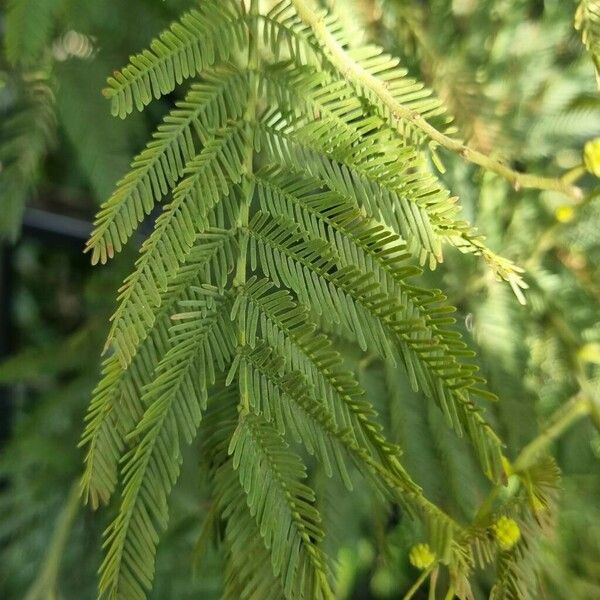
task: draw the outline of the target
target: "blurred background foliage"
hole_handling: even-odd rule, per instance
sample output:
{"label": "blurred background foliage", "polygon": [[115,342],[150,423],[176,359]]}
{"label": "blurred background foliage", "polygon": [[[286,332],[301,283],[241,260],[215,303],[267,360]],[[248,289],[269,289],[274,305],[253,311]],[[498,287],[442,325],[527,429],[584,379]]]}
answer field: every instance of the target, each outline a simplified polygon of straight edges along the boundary
{"label": "blurred background foliage", "polygon": [[[0,597],[9,600],[94,599],[101,532],[110,516],[80,509],[75,489],[83,458],[77,448],[84,411],[98,373],[99,355],[116,291],[134,256],[122,256],[109,268],[91,269],[81,252],[84,239],[41,236],[39,228],[27,227],[26,206],[88,223],[170,103],[169,97],[122,123],[112,118],[100,91],[107,76],[190,4],[189,0],[84,2],[72,0],[7,0],[0,11],[0,231],[2,239],[2,347],[7,357],[0,365],[3,419],[0,455]],[[515,190],[506,182],[440,150],[446,184],[459,196],[466,216],[487,236],[490,247],[524,267],[529,288],[525,308],[477,262],[449,250],[443,267],[427,275],[431,285],[445,290],[500,402],[487,408],[512,458],[545,427],[552,414],[579,395],[600,397],[600,202],[591,153],[584,169],[583,146],[600,135],[600,101],[595,74],[596,24],[581,21],[590,11],[600,16],[595,0],[331,0],[324,2],[361,35],[401,57],[409,71],[435,89],[455,117],[456,127],[469,144],[524,171],[576,178],[586,194],[577,204],[555,193]],[[537,585],[543,598],[600,599],[600,436],[591,419],[581,419],[556,441],[553,452],[563,474],[555,526],[535,552]],[[322,509],[330,545],[338,549],[339,598],[400,598],[419,575],[406,558],[414,538],[412,522],[402,514],[388,513],[378,499],[361,489],[350,495],[329,480],[314,482],[330,500]],[[404,447],[407,467],[433,500],[453,514],[468,520],[489,491],[462,445],[445,428],[440,415],[376,361],[362,361],[361,373],[375,403],[386,385],[399,401],[378,407],[389,436]],[[159,547],[154,599],[218,598],[220,582],[217,551],[200,556],[195,545],[209,527],[197,446],[173,496],[170,527]],[[476,596],[487,597],[494,578],[486,571],[477,579]]]}

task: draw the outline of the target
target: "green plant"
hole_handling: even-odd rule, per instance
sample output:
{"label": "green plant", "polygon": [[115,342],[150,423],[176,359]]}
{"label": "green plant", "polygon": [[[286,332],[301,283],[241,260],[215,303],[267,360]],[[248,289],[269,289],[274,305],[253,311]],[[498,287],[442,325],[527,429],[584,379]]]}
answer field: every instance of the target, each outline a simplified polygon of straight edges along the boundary
{"label": "green plant", "polygon": [[[333,344],[312,353],[321,371],[329,369],[359,410],[368,409],[384,443],[423,494],[416,498],[387,480],[393,467],[373,438],[356,440],[371,450],[374,460],[340,448],[343,472],[329,443],[333,475],[329,478],[323,464],[296,442],[293,428],[274,432],[251,410],[231,449],[240,462],[236,477],[228,449],[239,422],[239,373],[257,370],[244,361],[227,387],[228,368],[216,374],[194,444],[180,443],[182,471],[168,497],[169,522],[159,541],[150,599],[285,597],[284,580],[275,575],[258,523],[269,540],[278,533],[257,509],[264,495],[252,497],[253,515],[238,475],[279,471],[306,519],[287,513],[292,538],[315,559],[294,564],[331,575],[326,583],[338,599],[420,597],[441,597],[594,598],[600,596],[599,544],[600,434],[594,428],[599,390],[600,217],[597,186],[600,113],[592,60],[572,24],[578,3],[553,0],[323,0],[341,19],[327,21],[344,42],[340,49],[302,2],[303,31],[314,41],[313,26],[328,59],[310,54],[308,67],[290,59],[285,49],[277,59],[260,37],[259,85],[270,70],[284,69],[299,82],[274,98],[259,91],[257,120],[276,106],[291,123],[288,137],[297,139],[300,128],[320,120],[309,79],[319,73],[323,87],[336,81],[358,117],[376,114],[388,127],[397,125],[380,108],[386,91],[348,60],[366,39],[374,40],[431,88],[456,119],[430,114],[433,139],[422,121],[412,123],[417,135],[390,131],[418,155],[418,171],[438,170],[431,184],[460,197],[461,213],[486,236],[486,245],[525,268],[527,305],[519,306],[509,288],[481,261],[456,251],[441,233],[445,264],[419,272],[420,251],[401,212],[395,229],[406,228],[406,239],[393,240],[388,228],[390,251],[412,243],[406,259],[382,273],[376,254],[355,253],[355,184],[335,193],[317,186],[323,178],[312,159],[320,155],[338,164],[339,138],[325,136],[326,150],[274,160],[264,145],[254,152],[253,171],[271,186],[255,186],[250,217],[261,211],[309,239],[326,237],[338,261],[370,272],[403,307],[407,296],[394,290],[412,283],[457,308],[448,327],[478,352],[474,361],[500,400],[485,403],[485,417],[503,442],[502,477],[497,484],[485,476],[465,436],[456,436],[438,407],[413,386],[400,360],[381,358],[382,348],[362,352],[353,332],[331,321],[331,304],[304,300],[308,292],[269,287],[259,251],[256,270],[247,272],[248,295],[233,286],[241,234],[224,215],[227,231],[210,229],[185,260],[175,283],[161,296],[164,339],[153,332],[152,352],[168,350],[169,325],[182,325],[169,340],[175,343],[201,320],[167,318],[193,310],[175,303],[189,276],[196,285],[214,278],[215,266],[201,267],[213,249],[225,263],[225,320],[259,314],[256,337],[281,348],[277,325],[287,326],[285,351],[295,350],[280,374],[301,371],[297,386],[311,399],[326,399],[329,414],[339,405],[338,391],[308,368],[302,343],[324,333]],[[18,240],[20,213],[25,203],[86,218],[111,190],[164,112],[186,96],[183,84],[124,121],[112,119],[99,91],[105,74],[190,5],[189,0],[132,0],[108,4],[38,0],[8,3],[0,13],[0,225],[9,223],[15,248],[0,247],[2,266],[12,270],[11,313],[14,355],[0,365],[1,402],[9,401],[9,419],[3,418],[0,461],[0,596],[8,600],[58,597],[91,600],[96,594],[95,572],[100,563],[101,533],[120,505],[93,513],[77,505],[81,456],[73,448],[97,372],[97,355],[117,284],[131,267],[123,254],[107,269],[88,269],[74,247],[36,241],[31,229]],[[248,46],[232,45],[230,59],[195,76],[198,95],[229,69],[247,81]],[[141,398],[161,357],[151,358],[128,377],[113,363],[122,398]],[[593,51],[593,3],[585,2],[575,21]],[[44,138],[28,98],[38,83],[48,92],[38,98],[51,136]],[[288,597],[320,580],[289,577]],[[139,440],[117,433],[125,463]],[[236,210],[243,195],[237,184],[223,205]],[[265,493],[282,507],[281,486],[269,484]],[[288,405],[285,393],[275,396],[259,410]],[[205,293],[188,297],[212,315]],[[336,412],[337,430],[358,413]],[[144,238],[159,204],[151,215],[130,244]],[[435,527],[450,514],[452,534]],[[290,462],[276,460],[285,441]],[[123,431],[135,425],[126,407]],[[121,465],[116,467],[116,490],[122,491]],[[340,352],[339,364],[330,364],[329,350]],[[274,195],[274,183],[295,194]],[[452,537],[450,558],[439,548]],[[275,426],[288,415],[270,411]],[[369,189],[369,211],[380,205]],[[283,382],[271,379],[269,390],[282,390]],[[204,146],[193,131],[194,154]],[[263,0],[260,8],[266,15],[274,3]],[[284,568],[288,547],[276,555]],[[313,323],[302,338],[302,319]],[[360,195],[360,218],[369,218]],[[84,295],[76,282],[89,280]],[[468,142],[456,143],[454,129]],[[160,201],[172,202],[171,190]]]}
{"label": "green plant", "polygon": [[[425,566],[421,581],[443,565],[448,568],[450,592],[467,598],[472,570],[498,558],[495,597],[519,597],[529,584],[528,562],[543,514],[550,514],[558,474],[553,461],[527,451],[511,465],[477,401],[495,399],[485,388],[441,292],[416,285],[420,264],[441,262],[444,242],[479,257],[523,299],[520,270],[488,248],[474,228],[458,216],[458,205],[428,167],[441,146],[505,178],[516,187],[555,190],[579,201],[583,193],[569,181],[522,174],[453,138],[441,103],[378,47],[350,48],[344,30],[334,18],[314,11],[302,0],[284,1],[262,12],[254,1],[248,11],[240,2],[204,1],[110,78],[105,94],[111,101],[113,114],[123,117],[175,89],[186,79],[200,77],[167,117],[99,213],[88,247],[94,262],[104,263],[120,250],[157,202],[170,198],[142,249],[134,270],[121,289],[106,348],[110,353],[90,407],[82,442],[88,454],[81,489],[93,507],[109,501],[121,480],[122,490],[117,516],[106,531],[99,592],[113,598],[144,598],[152,583],[158,537],[168,520],[167,500],[181,468],[183,442],[191,442],[208,410],[210,427],[204,425],[203,450],[214,496],[208,526],[222,520],[226,561],[225,598],[333,598],[333,575],[325,552],[318,497],[303,480],[321,470],[352,486],[351,465],[390,501],[420,519],[434,560]],[[484,475],[496,486],[469,525],[463,525],[427,498],[400,462],[400,449],[385,438],[360,379],[361,356],[347,351],[350,344],[384,366],[392,381],[403,367],[411,383],[440,408],[451,428],[469,439]],[[519,519],[523,542],[498,548],[492,536],[498,515],[493,507],[507,476],[515,479],[502,508]],[[557,419],[556,432],[592,408],[585,395]]]}

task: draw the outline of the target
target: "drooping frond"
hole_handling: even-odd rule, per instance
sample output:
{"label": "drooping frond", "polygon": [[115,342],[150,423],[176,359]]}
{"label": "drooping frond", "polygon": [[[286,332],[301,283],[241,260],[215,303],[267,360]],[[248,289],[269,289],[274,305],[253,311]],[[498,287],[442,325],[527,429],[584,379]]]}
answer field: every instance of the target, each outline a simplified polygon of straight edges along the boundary
{"label": "drooping frond", "polygon": [[161,296],[166,291],[170,273],[187,260],[195,244],[199,243],[203,251],[211,258],[216,258],[217,275],[215,283],[223,285],[228,271],[220,272],[217,252],[222,245],[217,238],[211,248],[209,236],[203,235],[211,225],[213,210],[221,200],[229,195],[231,185],[239,181],[239,172],[243,159],[244,138],[239,126],[225,131],[205,146],[199,155],[187,165],[187,175],[173,192],[173,200],[157,220],[153,234],[145,241],[134,271],[125,281],[119,293],[119,307],[112,318],[112,325],[107,344],[114,343],[116,354],[125,367],[130,362],[139,343],[144,340],[154,321],[154,311],[161,307]]}
{"label": "drooping frond", "polygon": [[111,100],[112,113],[123,118],[135,108],[140,111],[155,98],[159,98],[170,92],[185,80],[198,74],[214,64],[227,62],[236,49],[245,47],[247,28],[244,27],[244,13],[239,3],[229,0],[223,2],[210,2],[202,3],[197,10],[193,10],[183,15],[180,20],[151,43],[150,48],[139,54],[131,57],[129,66],[108,79],[108,86],[104,91],[104,95]]}
{"label": "drooping frond", "polygon": [[232,455],[234,468],[238,473],[242,487],[246,493],[250,513],[256,520],[266,546],[269,550],[274,574],[283,580],[285,597],[323,599],[334,598],[328,580],[328,570],[325,558],[319,546],[323,536],[320,526],[320,516],[314,504],[315,498],[314,493],[302,480],[306,478],[306,470],[299,457],[289,450],[281,435],[266,421],[260,417],[250,414],[241,417],[238,426],[231,439],[229,451]]}
{"label": "drooping frond", "polygon": [[87,447],[86,468],[82,481],[83,495],[94,507],[101,503],[107,503],[116,486],[119,457],[125,445],[125,437],[133,428],[143,413],[141,399],[144,383],[151,380],[163,354],[168,351],[170,317],[179,302],[190,298],[189,291],[190,286],[211,283],[219,284],[220,280],[212,281],[211,266],[218,272],[227,274],[231,269],[233,262],[230,234],[212,229],[199,236],[200,242],[191,251],[186,264],[170,282],[168,289],[162,296],[160,308],[153,317],[155,324],[149,337],[143,341],[126,370],[115,354],[105,361],[102,379],[93,393],[93,398],[86,417],[87,424],[80,445]]}
{"label": "drooping frond", "polygon": [[138,442],[123,456],[123,498],[118,515],[106,532],[107,553],[101,568],[100,592],[112,598],[144,598],[153,578],[154,560],[159,530],[165,527],[168,516],[166,499],[179,474],[181,455],[179,448],[182,437],[188,444],[193,439],[201,419],[201,411],[206,405],[208,387],[214,383],[216,370],[223,370],[230,359],[232,350],[231,327],[225,319],[222,302],[211,291],[202,289],[198,300],[189,300],[185,305],[189,312],[176,315],[179,322],[171,328],[172,347],[157,367],[155,380],[144,391],[142,402],[146,408],[143,416],[128,438]]}
{"label": "drooping frond", "polygon": [[136,227],[153,208],[155,204],[163,199],[177,180],[184,175],[186,168],[206,139],[207,132],[225,126],[227,120],[241,117],[247,91],[245,75],[230,67],[221,67],[205,75],[205,82],[193,84],[184,100],[177,103],[176,108],[167,115],[144,150],[132,162],[132,169],[117,185],[115,192],[103,205],[97,216],[94,230],[85,249],[92,252],[92,262],[105,262],[122,248]]}
{"label": "drooping frond", "polygon": [[335,425],[347,431],[349,435],[354,437],[359,446],[370,449],[383,463],[394,464],[399,454],[399,449],[388,443],[383,436],[381,426],[375,419],[376,413],[365,397],[365,392],[355,379],[353,373],[344,369],[341,357],[325,334],[318,333],[305,308],[294,303],[289,292],[282,290],[274,291],[271,281],[251,278],[242,293],[237,297],[232,314],[233,319],[240,315],[247,344],[254,348],[258,342],[256,333],[260,331],[270,345],[286,358],[287,368],[300,372],[312,388],[314,394],[326,407]]}
{"label": "drooping frond", "polygon": [[[82,478],[82,495],[85,503],[91,503],[93,509],[108,502],[116,486],[118,478],[118,464],[125,445],[124,437],[132,429],[143,412],[135,389],[133,395],[128,393],[135,380],[131,381],[130,374],[140,375],[138,365],[132,366],[131,371],[125,377],[116,357],[110,357],[105,361],[102,371],[102,379],[93,392],[93,397],[86,415],[86,426],[79,445],[87,446],[84,474]],[[147,377],[151,376],[151,371],[142,373]],[[119,416],[119,410],[122,406],[126,407]],[[134,401],[127,404],[128,398]]]}
{"label": "drooping frond", "polygon": [[[283,0],[266,15],[251,15],[230,1],[213,6],[212,2],[203,3],[200,11],[193,11],[183,17],[182,22],[164,34],[166,40],[156,40],[153,50],[133,58],[129,66],[110,79],[106,94],[113,99],[113,109],[124,115],[132,110],[134,99],[141,110],[154,97],[158,97],[197,72],[189,62],[194,61],[199,72],[221,59],[227,61],[232,48],[244,48],[249,29],[262,27],[263,38],[277,59],[281,53],[280,45],[285,45],[296,66],[304,64],[308,50],[317,56],[317,64],[322,70],[328,66],[328,60],[311,31],[298,17],[288,0]],[[416,177],[409,190],[398,189],[395,185],[399,178],[389,171],[390,166],[400,164],[392,148],[414,144],[413,133],[409,126],[405,133],[387,125],[388,111],[379,116],[371,110],[363,134],[372,133],[373,116],[379,124],[377,133],[388,141],[383,148],[389,156],[382,166],[382,148],[377,151],[380,157],[369,165],[368,175],[378,177],[385,185],[384,196],[398,202],[405,214],[402,221],[412,228],[412,235],[406,237],[410,243],[421,242],[421,259],[441,260],[441,236],[464,251],[481,255],[499,278],[507,279],[521,298],[519,288],[524,287],[518,268],[486,247],[483,240],[471,226],[455,217],[456,211],[455,201],[430,176],[426,176],[420,163],[403,168],[412,174],[405,182]],[[375,48],[357,50],[357,60],[369,72],[382,78],[394,95],[398,95],[414,113],[424,117],[439,114],[440,102],[430,98],[430,92],[406,77],[406,71],[396,69],[396,61]],[[356,90],[333,70],[326,82],[342,96],[342,113],[356,116],[356,110],[347,105],[347,97],[356,95]],[[116,250],[112,243],[105,249],[98,237],[92,237],[89,249],[101,244],[95,255],[104,261]],[[329,137],[330,124],[326,122],[315,127],[309,124],[303,127],[311,139],[315,133]],[[223,41],[223,57],[213,48],[212,33],[220,39],[221,27],[233,36]],[[334,113],[341,103],[330,94],[315,90],[321,99],[332,104]],[[338,41],[342,41],[339,28],[329,19],[331,34]],[[428,231],[432,226],[429,222],[433,218],[441,220],[435,233]],[[206,65],[202,59],[192,59],[196,52],[211,60]],[[374,101],[368,94],[361,94],[364,103]],[[423,161],[418,151],[411,161]],[[207,49],[196,46],[206,39]],[[369,151],[363,158],[363,163],[372,156]],[[209,36],[201,36],[204,30],[212,32]],[[333,150],[328,143],[324,152]],[[318,77],[318,86],[323,84],[322,78]],[[319,120],[328,116],[325,110]],[[365,176],[364,167],[359,176]],[[337,151],[344,153],[344,146]]]}
{"label": "drooping frond", "polygon": [[[238,425],[238,412],[235,407],[239,396],[239,391],[235,385],[223,388],[212,397],[201,430],[201,454],[207,467],[212,485],[212,509],[221,522],[225,522],[223,537],[223,543],[225,552],[224,581],[222,596],[225,600],[279,600],[285,596],[282,578],[275,575],[271,563],[271,556],[260,530],[256,517],[251,514],[246,494],[240,482],[239,473],[233,467],[233,457],[228,453],[232,437]],[[248,556],[255,557],[256,561],[248,561]]]}
{"label": "drooping frond", "polygon": [[[291,442],[316,459],[307,462],[351,488],[356,469],[388,501],[418,520],[438,560],[449,566],[453,579],[466,589],[473,564],[473,532],[466,530],[427,497],[402,464],[400,448],[387,439],[355,364],[342,355],[367,351],[373,360],[384,362],[392,383],[396,369],[404,369],[413,387],[436,404],[458,435],[466,434],[486,476],[496,483],[502,478],[501,444],[475,399],[490,398],[462,340],[443,294],[415,284],[422,272],[415,262],[441,262],[444,242],[485,257],[499,276],[511,281],[514,267],[491,254],[471,225],[460,218],[457,203],[428,169],[427,137],[409,121],[402,128],[371,93],[341,76],[290,2],[285,0],[264,13],[235,1],[205,0],[111,78],[106,91],[116,115],[124,116],[192,79],[188,94],[165,119],[100,212],[87,248],[94,262],[105,262],[123,247],[142,220],[164,201],[164,207],[120,291],[105,351],[111,352],[90,406],[82,444],[87,450],[82,490],[93,505],[105,503],[122,483],[119,512],[107,531],[99,591],[116,600],[142,600],[151,586],[158,538],[168,519],[168,497],[179,475],[182,443],[194,439],[212,387],[214,394],[210,424],[203,429],[201,451],[214,487],[212,512],[223,522],[224,598],[332,599],[334,593],[314,491],[302,481],[309,474]],[[447,126],[442,104],[378,48],[365,48],[351,54],[361,67],[386,82],[391,94],[422,118]],[[343,28],[331,17],[322,20],[338,44],[347,44]],[[243,560],[249,550],[260,564]]]}
{"label": "drooping frond", "polygon": [[[393,361],[397,353],[404,358],[410,373],[427,394],[435,399],[444,411],[451,425],[460,433],[465,429],[473,443],[483,467],[490,478],[497,479],[500,473],[500,441],[483,418],[469,393],[487,395],[474,385],[481,379],[474,374],[477,368],[457,362],[456,357],[463,353],[464,345],[452,332],[443,330],[447,310],[428,305],[427,319],[418,320],[418,315],[405,312],[396,299],[382,291],[370,272],[362,271],[352,264],[336,266],[335,250],[322,238],[310,239],[290,222],[258,212],[249,226],[251,239],[250,250],[251,269],[260,262],[262,269],[277,284],[281,283],[298,294],[303,301],[319,314],[326,312],[355,336],[363,350],[370,349]],[[434,330],[425,336],[417,334],[421,328]],[[427,299],[426,306],[437,298],[423,294]]]}
{"label": "drooping frond", "polygon": [[[520,275],[522,270],[503,257],[497,255],[485,245],[483,237],[467,222],[459,219],[456,198],[451,198],[432,175],[423,171],[421,165],[423,158],[414,147],[406,147],[405,141],[386,129],[379,129],[378,121],[367,115],[364,123],[349,132],[347,127],[339,127],[338,119],[330,119],[328,112],[318,105],[319,121],[304,124],[303,119],[275,110],[264,115],[258,130],[261,145],[265,146],[275,162],[294,168],[300,164],[312,175],[323,180],[335,191],[356,198],[369,215],[382,221],[394,231],[408,240],[411,252],[416,253],[421,262],[429,261],[432,266],[443,260],[442,241],[448,241],[462,252],[481,256],[497,277],[508,282],[519,299],[523,298],[521,288],[527,287]],[[335,99],[346,119],[352,122],[357,121],[357,108],[350,103]],[[305,89],[301,96],[307,97],[310,91]]]}
{"label": "drooping frond", "polygon": [[346,464],[347,458],[356,463],[365,475],[372,475],[383,487],[400,488],[402,492],[421,498],[419,489],[397,463],[394,471],[381,466],[368,451],[354,440],[347,429],[335,423],[332,414],[314,396],[302,373],[285,369],[285,360],[266,344],[260,343],[253,349],[242,349],[227,378],[238,378],[242,396],[249,398],[250,407],[256,414],[264,414],[282,432],[289,432],[296,441],[303,444],[308,452],[318,458],[329,477],[336,473],[349,489],[353,488]]}
{"label": "drooping frond", "polygon": [[[232,466],[230,457],[221,468],[216,481],[216,487],[224,486],[223,482],[230,483],[220,499],[224,506],[227,520],[225,532],[225,542],[227,554],[227,561],[225,566],[223,600],[279,600],[286,596],[281,579],[274,574],[269,551],[266,547],[255,518],[250,514],[244,491],[239,483],[238,476]],[[254,560],[249,561],[247,556],[252,556]]]}
{"label": "drooping frond", "polygon": [[[464,363],[463,358],[471,355],[466,346],[447,326],[454,323],[451,307],[443,306],[444,297],[438,292],[416,287],[408,278],[421,272],[405,262],[409,256],[404,245],[398,237],[376,223],[369,222],[351,202],[335,193],[324,191],[319,182],[275,172],[266,172],[256,176],[261,207],[275,215],[286,215],[289,219],[302,224],[302,228],[315,239],[328,241],[341,267],[348,268],[355,266],[364,274],[370,273],[376,282],[369,291],[383,303],[386,296],[400,298],[399,304],[389,302],[386,310],[391,314],[395,306],[398,320],[411,322],[410,332],[402,332],[398,334],[402,342],[398,348],[414,387],[422,387],[442,408],[466,402],[457,390],[457,382],[462,379],[464,393],[489,397],[488,393],[476,387],[477,378],[472,367]],[[465,427],[479,429],[478,417],[473,421],[468,413],[461,415],[450,408],[445,414],[460,435]],[[499,460],[497,440],[492,437],[488,459],[492,466]],[[428,379],[431,371],[435,372],[439,383]],[[303,286],[294,281],[290,286],[298,291]],[[446,389],[445,395],[440,395],[439,389]],[[471,432],[472,440],[479,437]],[[319,313],[319,305],[313,308]]]}
{"label": "drooping frond", "polygon": [[[418,177],[412,173],[417,157],[413,149],[406,149],[374,131],[371,140],[360,138],[365,145],[361,148],[344,136],[344,148],[331,148],[331,126],[321,127],[316,133],[313,126],[296,128],[297,123],[291,123],[280,113],[266,114],[259,130],[262,143],[274,162],[294,168],[301,164],[315,177],[322,179],[334,190],[342,194],[347,193],[354,197],[372,217],[381,219],[389,227],[407,239],[411,240],[411,249],[426,258],[442,259],[441,242],[433,230],[429,214],[423,205],[429,200],[428,193],[424,193],[421,202],[411,202],[408,196],[420,196]],[[389,175],[396,178],[399,186],[385,180],[389,166],[395,171]],[[402,188],[411,188],[411,192]]]}

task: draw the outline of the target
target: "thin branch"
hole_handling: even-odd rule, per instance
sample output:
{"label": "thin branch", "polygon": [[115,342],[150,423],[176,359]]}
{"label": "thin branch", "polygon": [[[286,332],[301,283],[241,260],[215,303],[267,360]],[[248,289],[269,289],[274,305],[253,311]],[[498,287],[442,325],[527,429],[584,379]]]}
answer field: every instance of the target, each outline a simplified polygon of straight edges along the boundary
{"label": "thin branch", "polygon": [[[233,280],[233,285],[238,291],[242,289],[246,282],[247,272],[247,258],[248,236],[247,230],[254,189],[252,177],[254,166],[254,147],[251,133],[248,138],[244,164],[245,180],[242,187],[243,197],[237,219],[237,225],[240,231],[239,246],[239,253],[237,257],[235,274]],[[250,73],[250,90],[245,115],[248,122],[256,118],[257,96],[257,79],[255,73],[258,69],[259,56],[258,43],[258,32],[256,20],[254,20],[249,33],[248,60],[247,67]],[[247,390],[247,386],[240,381],[240,401],[239,406],[240,416],[250,412],[250,401]],[[238,320],[237,330],[238,347],[243,348],[246,343],[246,334],[244,328]],[[259,0],[250,0],[249,14],[256,16],[259,12]]]}
{"label": "thin branch", "polygon": [[428,577],[433,570],[434,566],[432,566],[422,572],[419,577],[403,597],[402,600],[410,600],[419,589]]}
{"label": "thin branch", "polygon": [[415,127],[419,129],[440,146],[460,155],[466,160],[495,173],[509,181],[516,190],[527,188],[559,192],[579,202],[583,197],[582,190],[568,181],[560,178],[553,178],[518,172],[491,157],[465,145],[462,141],[450,137],[439,131],[418,113],[398,102],[390,92],[385,82],[372,75],[352,59],[329,31],[326,26],[323,15],[316,12],[309,6],[306,0],[292,0],[298,14],[303,21],[312,28],[314,34],[327,53],[330,61],[344,76],[353,80],[371,91],[385,104],[396,122],[396,126],[399,130],[403,121],[411,123]]}
{"label": "thin branch", "polygon": [[444,595],[444,600],[452,600],[455,596],[456,595],[455,588],[453,584],[450,584],[450,585],[445,596]]}
{"label": "thin branch", "polygon": [[517,472],[525,470],[535,462],[536,458],[546,450],[549,445],[564,433],[570,426],[581,418],[590,414],[591,410],[591,402],[586,396],[577,396],[555,413],[546,427],[539,435],[526,446],[522,450],[513,465],[513,469]]}

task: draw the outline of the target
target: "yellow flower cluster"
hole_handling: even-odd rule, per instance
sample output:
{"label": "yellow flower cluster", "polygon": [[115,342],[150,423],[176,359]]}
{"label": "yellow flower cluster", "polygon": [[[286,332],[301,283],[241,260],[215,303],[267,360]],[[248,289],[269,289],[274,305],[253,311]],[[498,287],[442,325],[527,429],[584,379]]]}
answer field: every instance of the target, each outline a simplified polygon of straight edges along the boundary
{"label": "yellow flower cluster", "polygon": [[516,521],[511,518],[502,515],[493,525],[493,530],[497,541],[501,549],[506,551],[512,549],[518,542],[521,536],[521,532],[519,526]]}
{"label": "yellow flower cluster", "polygon": [[573,207],[568,205],[564,205],[557,208],[555,212],[555,219],[561,223],[567,223],[572,221],[575,215],[575,211]]}
{"label": "yellow flower cluster", "polygon": [[430,567],[434,562],[436,557],[434,552],[433,552],[428,544],[420,543],[422,544],[417,544],[412,547],[409,554],[409,559],[411,564],[418,569],[424,570]]}

